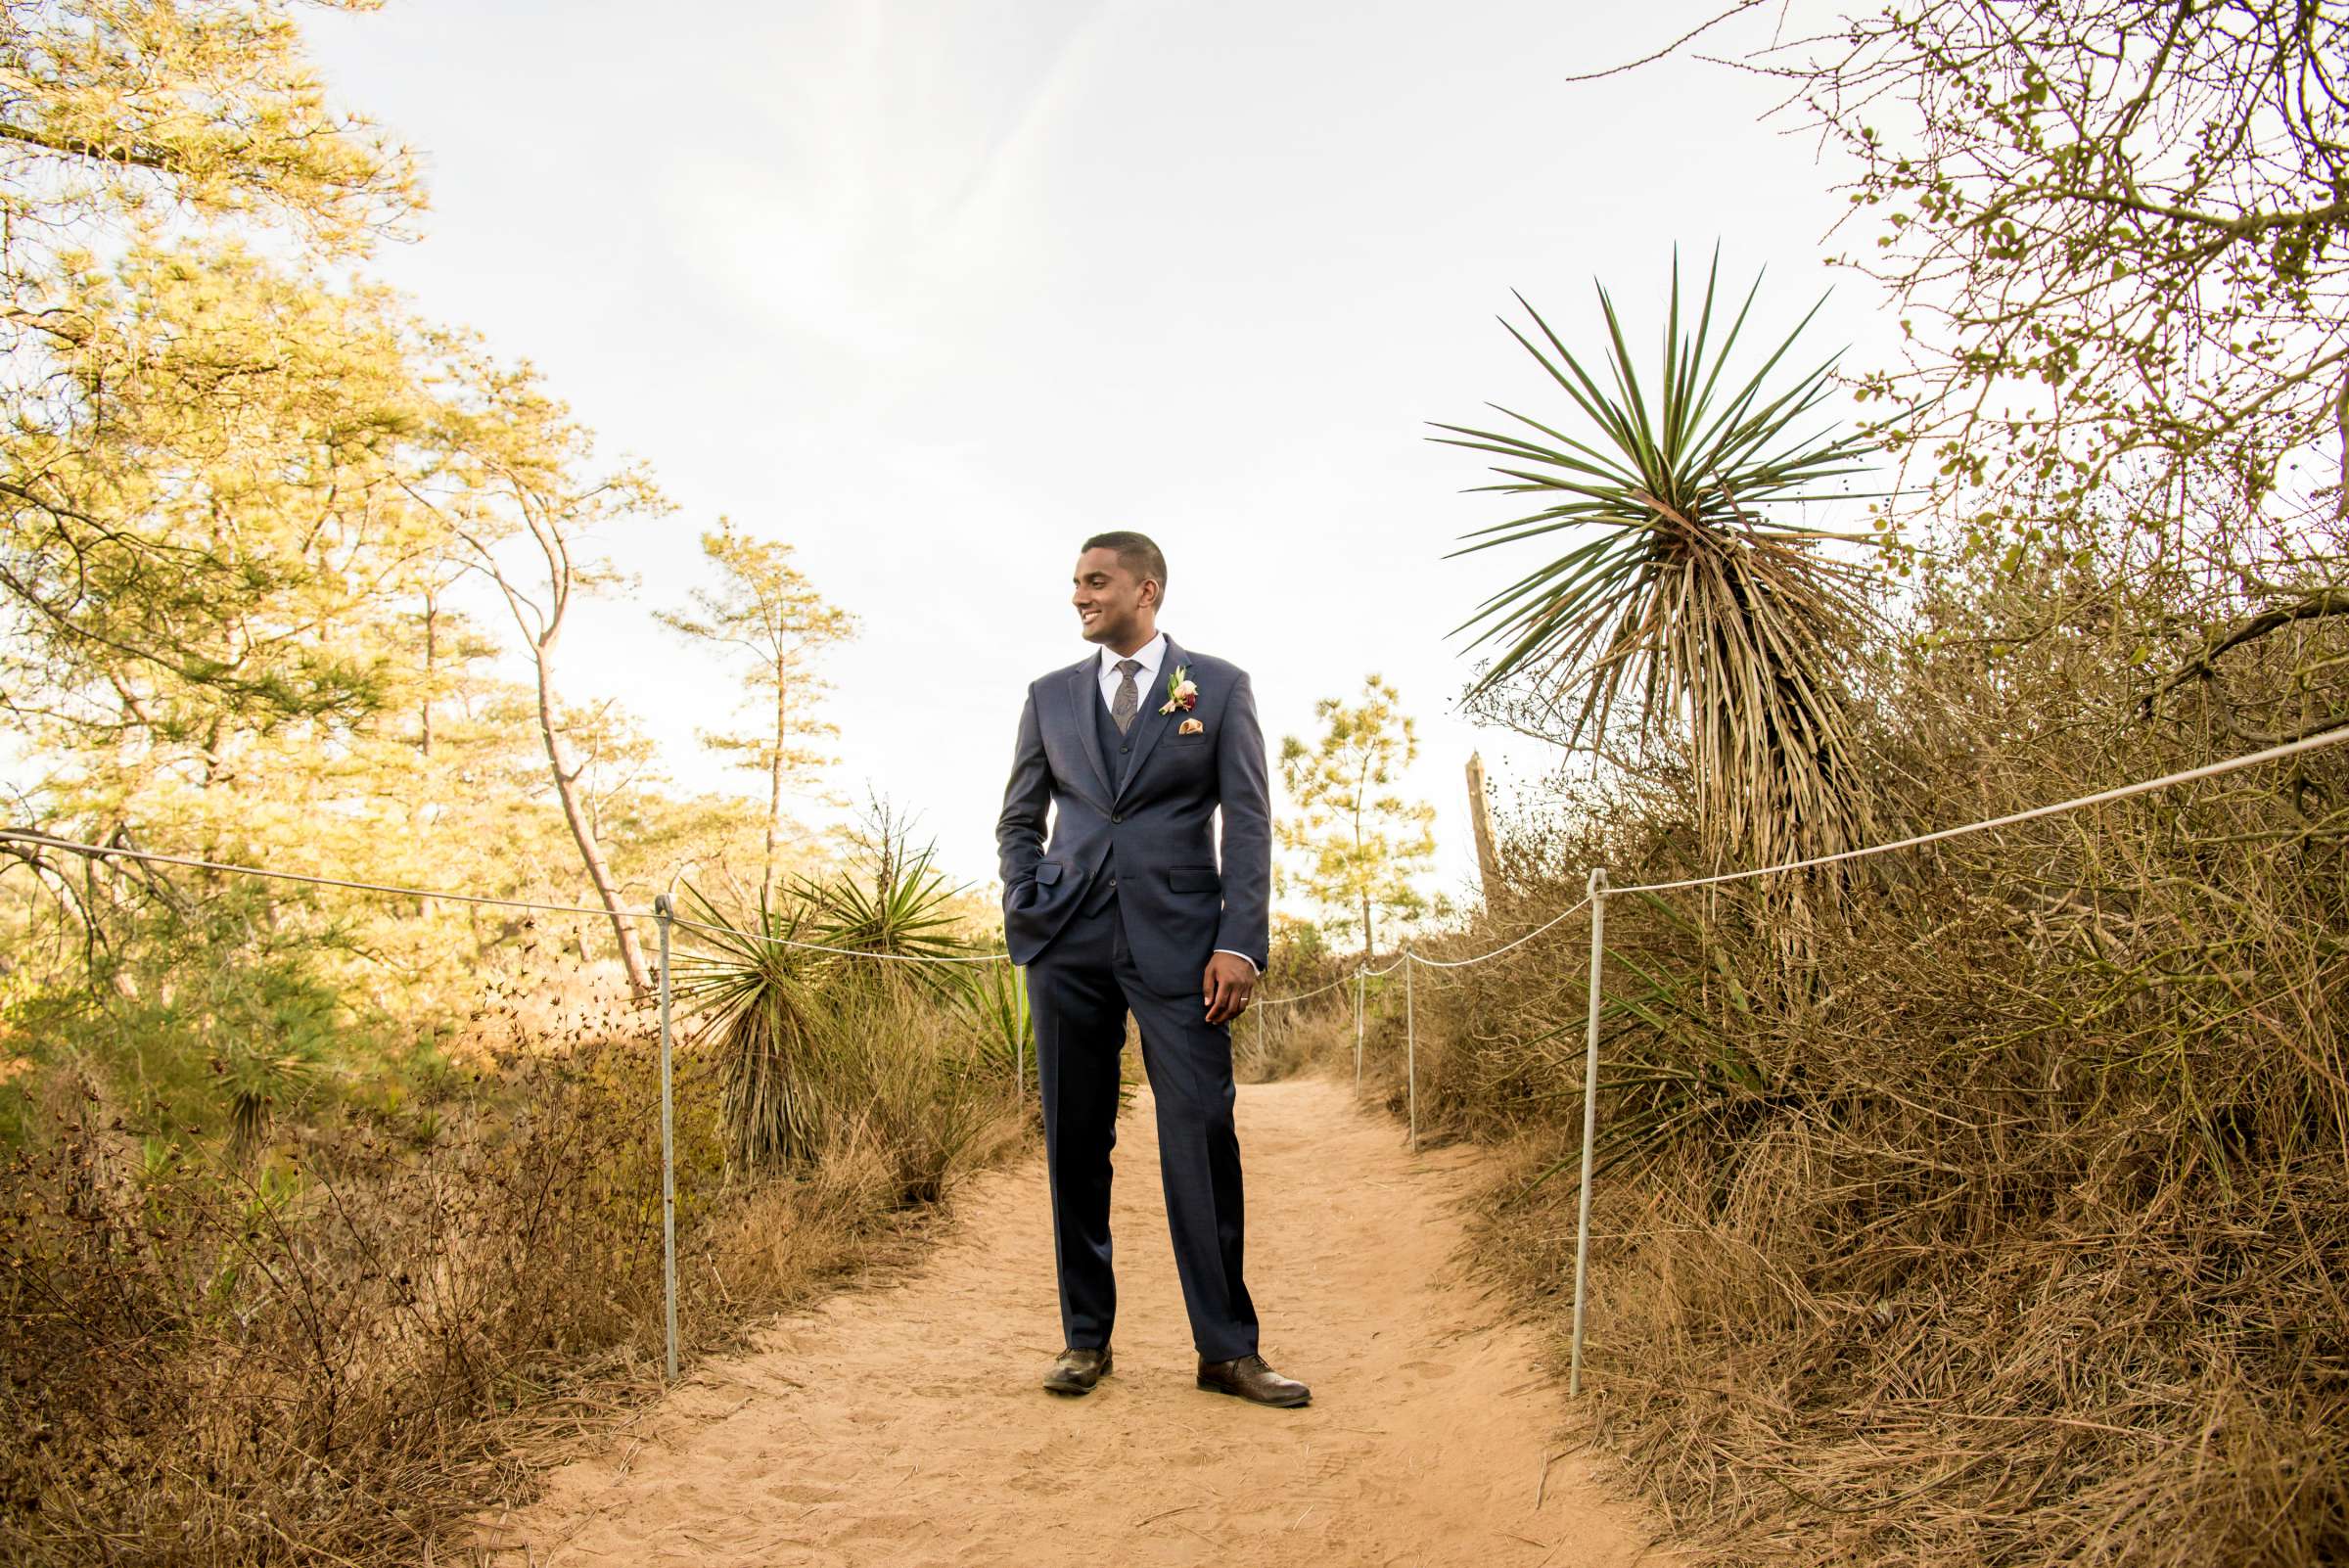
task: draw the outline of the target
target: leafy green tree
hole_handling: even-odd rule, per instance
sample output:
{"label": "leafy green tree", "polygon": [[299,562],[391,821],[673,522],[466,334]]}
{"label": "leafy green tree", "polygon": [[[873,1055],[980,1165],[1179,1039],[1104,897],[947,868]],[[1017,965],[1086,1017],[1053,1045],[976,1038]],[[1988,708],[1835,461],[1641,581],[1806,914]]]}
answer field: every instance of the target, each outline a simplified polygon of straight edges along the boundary
{"label": "leafy green tree", "polygon": [[232,240],[129,250],[114,268],[76,276],[74,337],[43,352],[47,395],[21,405],[0,442],[0,612],[9,622],[5,700],[20,711],[97,731],[175,742],[256,724],[306,718],[344,726],[385,700],[392,602],[441,531],[400,489],[425,419],[416,329],[393,295],[379,289],[330,290]]}
{"label": "leafy green tree", "polygon": [[[107,706],[140,707],[157,687],[214,688],[227,705],[303,714],[344,709],[365,697],[365,666],[300,649],[317,603],[280,608],[271,596],[348,592],[373,564],[349,561],[351,520],[382,490],[358,480],[402,409],[380,293],[331,295],[308,279],[311,265],[362,256],[381,234],[397,233],[424,203],[412,158],[359,116],[330,111],[284,0],[0,0],[0,616],[19,655],[0,675],[0,704],[18,712],[108,721]],[[287,262],[267,262],[236,242],[239,228],[261,228]],[[328,510],[319,543],[304,547],[298,524]],[[95,685],[101,712],[80,708]]]}
{"label": "leafy green tree", "polygon": [[1329,697],[1314,705],[1322,732],[1312,746],[1295,736],[1283,737],[1279,762],[1284,785],[1298,812],[1281,820],[1276,831],[1283,849],[1301,857],[1300,881],[1307,895],[1331,914],[1334,928],[1359,932],[1365,960],[1374,952],[1378,917],[1416,917],[1428,906],[1414,880],[1430,866],[1434,852],[1432,805],[1406,800],[1397,789],[1402,774],[1417,757],[1415,721],[1403,712],[1397,688],[1372,672],[1356,704]]}
{"label": "leafy green tree", "polygon": [[619,520],[659,515],[670,508],[643,463],[629,462],[599,472],[593,471],[594,437],[571,418],[567,405],[544,391],[528,362],[509,367],[495,360],[469,335],[443,334],[439,340],[455,392],[435,406],[438,460],[410,492],[429,500],[454,540],[453,554],[493,585],[531,662],[537,728],[553,787],[577,853],[609,919],[631,990],[649,993],[651,982],[635,928],[596,829],[589,792],[582,782],[588,764],[566,728],[556,657],[576,598],[621,581],[621,574],[591,549],[596,533]]}
{"label": "leafy green tree", "polygon": [[[15,815],[91,839],[228,851],[300,821],[299,857],[310,860],[353,814],[316,808],[331,790],[380,804],[393,793],[352,783],[378,762],[401,776],[406,761],[376,747],[368,723],[403,688],[403,634],[389,607],[413,585],[408,568],[432,554],[437,527],[399,494],[398,474],[419,422],[415,324],[390,292],[327,277],[407,224],[425,204],[413,158],[362,117],[329,108],[287,0],[0,0],[0,699],[29,764]],[[191,895],[161,872],[51,864],[9,851],[81,926],[89,958],[114,951],[93,922],[165,916],[178,930]]]}
{"label": "leafy green tree", "polygon": [[[646,978],[611,858],[729,837],[713,802],[667,803],[638,772],[623,714],[563,698],[554,664],[571,598],[614,578],[586,547],[605,523],[664,506],[640,466],[595,467],[590,438],[522,366],[500,365],[473,335],[423,322],[397,294],[349,276],[381,237],[404,235],[424,204],[412,158],[360,116],[333,109],[303,55],[295,0],[0,0],[0,707],[18,730],[15,817],[71,837],[204,853],[311,873],[578,899],[561,864],[574,856],[607,908],[632,980]],[[400,910],[324,891],[261,887],[252,903],[291,948],[305,926],[343,980],[430,984],[449,942],[504,943],[514,923],[468,908]],[[79,866],[17,845],[0,851],[80,934],[88,978],[144,946],[166,950],[226,889],[210,879],[115,863]],[[521,693],[489,668],[495,648],[477,622],[483,582],[519,631],[532,675]]]}
{"label": "leafy green tree", "polygon": [[[11,217],[11,244],[0,266],[31,266],[69,221],[155,214],[265,222],[327,254],[364,254],[379,234],[397,233],[425,206],[412,152],[392,142],[366,116],[328,108],[325,84],[307,61],[291,0],[0,0],[0,201]],[[373,11],[381,0],[303,0],[316,9]]]}
{"label": "leafy green tree", "polygon": [[749,687],[742,706],[760,713],[760,725],[750,732],[705,735],[705,744],[764,776],[768,785],[761,885],[773,885],[785,794],[791,781],[808,778],[833,760],[806,742],[838,731],[815,711],[829,684],[812,669],[825,648],[853,636],[856,618],[830,603],[794,564],[792,544],[747,538],[721,517],[719,530],[703,534],[701,546],[720,578],[716,589],[695,589],[688,612],[656,612],[657,620],[685,635],[744,654]]}

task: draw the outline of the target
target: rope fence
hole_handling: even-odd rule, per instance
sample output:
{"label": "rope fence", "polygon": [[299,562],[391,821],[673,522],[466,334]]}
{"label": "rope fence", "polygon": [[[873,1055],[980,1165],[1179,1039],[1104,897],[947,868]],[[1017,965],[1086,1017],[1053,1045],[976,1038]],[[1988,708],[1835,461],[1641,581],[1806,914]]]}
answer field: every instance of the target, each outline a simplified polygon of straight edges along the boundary
{"label": "rope fence", "polygon": [[[1875,845],[1771,865],[1653,883],[1611,886],[1604,866],[1591,868],[1585,898],[1532,930],[1494,949],[1460,959],[1437,960],[1405,945],[1395,963],[1405,967],[1406,1105],[1412,1150],[1417,1150],[1414,968],[1458,969],[1487,961],[1514,949],[1588,906],[1590,911],[1590,957],[1586,979],[1587,1028],[1584,1117],[1573,1304],[1569,1394],[1579,1397],[1585,1343],[1586,1292],[1599,1071],[1599,1037],[1603,995],[1604,919],[1607,899],[1613,895],[1661,894],[1807,870],[1930,845],[2134,798],[2288,759],[2349,741],[2348,725],[2233,758],[1995,817]],[[1366,971],[1357,970],[1357,1085],[1359,1089],[1362,1029],[1359,983]],[[1302,999],[1318,992],[1268,1000],[1266,1005]]]}
{"label": "rope fence", "polygon": [[[1265,1008],[1301,1003],[1354,982],[1357,1094],[1362,1076],[1366,981],[1404,971],[1406,1095],[1410,1149],[1417,1151],[1414,969],[1455,970],[1486,962],[1522,946],[1586,908],[1590,911],[1590,954],[1587,980],[1587,1047],[1569,1394],[1580,1396],[1593,1154],[1595,1138],[1606,900],[1611,895],[1666,893],[1801,871],[1930,845],[2178,787],[2349,742],[2349,727],[2341,727],[2241,756],[1976,822],[1804,859],[1683,879],[1612,887],[1603,866],[1591,868],[1585,898],[1499,946],[1461,959],[1437,959],[1405,945],[1384,969],[1362,965],[1315,989],[1284,996],[1255,998],[1261,1052]],[[0,841],[100,859],[115,858],[373,894],[474,905],[657,922],[660,953],[658,980],[663,1174],[664,1297],[668,1374],[673,1382],[679,1371],[675,1270],[670,940],[672,926],[738,939],[747,934],[677,915],[667,892],[649,908],[563,903],[362,881],[73,841],[29,831],[0,829]],[[776,945],[879,961],[963,965],[1009,962],[1008,954],[902,954],[838,946],[759,933],[760,939]]]}
{"label": "rope fence", "polygon": [[[652,920],[657,925],[660,956],[657,977],[663,1199],[663,1256],[665,1349],[668,1377],[674,1382],[680,1368],[676,1285],[671,938],[673,926],[735,939],[747,934],[678,915],[668,893],[658,895],[651,909],[565,903],[340,878],[140,850],[124,846],[92,845],[28,831],[0,829],[0,841],[98,859],[115,858],[283,882],[427,900],[620,920]],[[960,955],[894,953],[806,942],[760,932],[759,939],[771,945],[860,959],[955,965],[1007,963],[1008,953]],[[1015,1075],[1023,1096],[1026,1071],[1024,1053]]]}

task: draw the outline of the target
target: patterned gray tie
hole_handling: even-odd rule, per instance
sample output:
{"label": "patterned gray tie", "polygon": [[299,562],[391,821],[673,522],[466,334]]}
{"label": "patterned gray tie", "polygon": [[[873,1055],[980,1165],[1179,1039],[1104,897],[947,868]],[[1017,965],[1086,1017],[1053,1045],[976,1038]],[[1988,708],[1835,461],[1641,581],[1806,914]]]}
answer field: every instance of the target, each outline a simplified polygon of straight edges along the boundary
{"label": "patterned gray tie", "polygon": [[1115,694],[1111,708],[1111,715],[1121,734],[1128,733],[1138,709],[1138,693],[1135,681],[1135,674],[1141,667],[1137,661],[1127,659],[1119,662],[1114,668],[1121,673],[1122,681]]}

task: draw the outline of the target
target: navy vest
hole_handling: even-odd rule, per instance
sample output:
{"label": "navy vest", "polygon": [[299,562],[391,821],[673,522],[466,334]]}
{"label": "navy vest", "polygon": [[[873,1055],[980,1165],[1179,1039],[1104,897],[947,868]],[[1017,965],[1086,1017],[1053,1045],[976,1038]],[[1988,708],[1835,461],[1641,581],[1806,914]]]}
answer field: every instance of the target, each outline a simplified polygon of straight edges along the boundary
{"label": "navy vest", "polygon": [[[1136,671],[1137,705],[1131,731],[1122,735],[1111,715],[1108,700],[1101,695],[1097,681],[1094,685],[1092,707],[1104,764],[1109,771],[1113,794],[1121,787],[1130,766],[1133,745],[1141,732],[1142,720],[1148,711],[1148,692],[1142,688],[1142,671]],[[1117,873],[1113,850],[1104,859],[1082,912],[1088,915],[1099,913],[1114,899]]]}

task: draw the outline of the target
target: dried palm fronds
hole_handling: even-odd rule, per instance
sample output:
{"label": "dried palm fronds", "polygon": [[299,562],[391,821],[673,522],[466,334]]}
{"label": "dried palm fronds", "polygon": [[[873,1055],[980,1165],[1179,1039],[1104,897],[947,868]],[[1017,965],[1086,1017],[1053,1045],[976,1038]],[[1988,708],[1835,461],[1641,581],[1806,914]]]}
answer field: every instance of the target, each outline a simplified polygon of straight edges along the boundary
{"label": "dried palm fronds", "polygon": [[1627,690],[1638,693],[1637,733],[1653,740],[1681,725],[1708,858],[1768,862],[1853,848],[1870,821],[1856,765],[1854,716],[1842,672],[1870,622],[1862,568],[1821,548],[1865,539],[1775,520],[1781,508],[1841,496],[1828,483],[1859,472],[1866,445],[1853,435],[1796,430],[1833,391],[1831,358],[1771,392],[1769,385],[1818,306],[1740,383],[1724,379],[1760,282],[1715,341],[1716,256],[1693,328],[1684,332],[1676,258],[1658,395],[1652,402],[1635,371],[1613,301],[1600,287],[1610,387],[1592,378],[1529,303],[1541,343],[1503,322],[1597,432],[1589,441],[1503,407],[1531,436],[1439,423],[1441,441],[1494,454],[1502,483],[1479,488],[1548,498],[1542,511],[1471,531],[1460,555],[1582,529],[1591,534],[1490,597],[1458,630],[1483,626],[1471,646],[1502,645],[1472,690],[1525,682],[1563,718],[1570,743],[1600,740]]}

